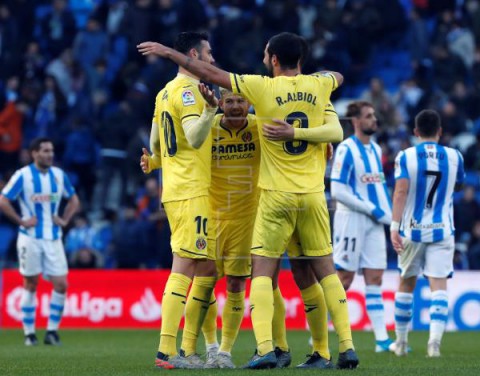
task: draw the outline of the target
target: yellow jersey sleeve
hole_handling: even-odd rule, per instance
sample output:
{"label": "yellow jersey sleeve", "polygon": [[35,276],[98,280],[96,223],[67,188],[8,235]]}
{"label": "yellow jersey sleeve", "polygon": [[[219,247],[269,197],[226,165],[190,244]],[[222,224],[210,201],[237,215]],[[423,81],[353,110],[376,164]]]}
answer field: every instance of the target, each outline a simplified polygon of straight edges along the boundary
{"label": "yellow jersey sleeve", "polygon": [[262,96],[266,89],[268,77],[266,77],[259,75],[241,75],[230,73],[230,77],[232,88],[233,93],[241,95],[247,99],[254,106]]}
{"label": "yellow jersey sleeve", "polygon": [[328,72],[316,72],[318,73],[313,73],[312,76],[319,77],[326,77],[330,78],[332,82],[331,91],[333,91],[337,89],[338,87],[338,83],[335,76],[332,73]]}
{"label": "yellow jersey sleeve", "polygon": [[181,124],[189,120],[194,120],[201,116],[205,102],[197,86],[190,84],[177,88],[176,92],[173,99],[173,104],[178,114]]}

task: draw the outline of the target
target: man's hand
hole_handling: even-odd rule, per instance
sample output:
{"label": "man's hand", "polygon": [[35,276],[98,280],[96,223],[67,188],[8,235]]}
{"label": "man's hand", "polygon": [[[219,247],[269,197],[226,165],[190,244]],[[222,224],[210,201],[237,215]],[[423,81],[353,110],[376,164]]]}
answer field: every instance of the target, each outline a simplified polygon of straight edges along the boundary
{"label": "man's hand", "polygon": [[326,152],[326,156],[327,160],[332,160],[334,154],[334,150],[333,145],[334,144],[331,143],[327,144]]}
{"label": "man's hand", "polygon": [[144,42],[137,45],[137,51],[143,55],[157,55],[164,58],[168,56],[168,53],[171,49],[168,47],[156,42]]}
{"label": "man's hand", "polygon": [[53,222],[57,225],[63,228],[67,226],[68,224],[68,222],[62,218],[58,216],[53,216]]}
{"label": "man's hand", "polygon": [[24,220],[21,220],[20,225],[21,226],[25,228],[30,228],[36,226],[37,222],[37,218],[38,217],[34,216]]}
{"label": "man's hand", "polygon": [[149,160],[150,159],[150,155],[146,148],[142,148],[142,151],[143,153],[140,160],[140,165],[142,170],[144,174],[149,174],[151,171]]}
{"label": "man's hand", "polygon": [[271,141],[289,141],[294,140],[294,129],[291,124],[290,124],[285,121],[277,119],[272,119],[276,125],[274,125],[263,123],[263,131],[266,138]]}
{"label": "man's hand", "polygon": [[198,86],[200,92],[203,97],[207,103],[207,107],[214,108],[218,107],[219,102],[215,95],[214,91],[209,89],[209,87],[203,83],[199,83]]}
{"label": "man's hand", "polygon": [[392,244],[394,249],[397,253],[399,255],[401,255],[403,252],[404,251],[402,239],[398,231],[390,231],[390,236]]}

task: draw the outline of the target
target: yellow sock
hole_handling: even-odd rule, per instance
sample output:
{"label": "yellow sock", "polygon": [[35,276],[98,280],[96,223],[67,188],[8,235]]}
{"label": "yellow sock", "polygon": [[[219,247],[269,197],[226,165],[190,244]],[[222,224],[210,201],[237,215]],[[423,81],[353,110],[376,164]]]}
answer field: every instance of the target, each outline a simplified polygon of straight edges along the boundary
{"label": "yellow sock", "polygon": [[304,303],[306,316],[312,336],[313,344],[313,352],[318,352],[324,359],[330,359],[330,355],[328,343],[328,312],[323,291],[319,283],[315,283],[309,287],[300,291]]}
{"label": "yellow sock", "polygon": [[196,348],[198,336],[208,310],[211,296],[215,285],[216,279],[215,277],[199,277],[195,276],[193,282],[191,289],[188,296],[185,312],[185,322],[182,340],[181,349],[185,350],[185,355],[188,356],[196,353]]}
{"label": "yellow sock", "polygon": [[338,274],[331,274],[321,280],[320,283],[323,289],[327,306],[330,313],[333,324],[339,338],[339,352],[344,352],[349,349],[354,349],[349,319],[347,300],[345,291],[337,275]]}
{"label": "yellow sock", "polygon": [[212,293],[210,300],[209,307],[202,326],[202,330],[205,340],[206,345],[212,345],[218,343],[217,338],[217,325],[218,305],[214,293]]}
{"label": "yellow sock", "polygon": [[222,335],[221,344],[219,350],[224,352],[231,353],[235,341],[237,337],[244,314],[245,300],[245,291],[235,293],[227,291],[227,299],[223,309],[222,322]]}
{"label": "yellow sock", "polygon": [[273,310],[273,297],[272,278],[264,276],[260,276],[252,279],[250,297],[252,324],[257,344],[258,354],[262,356],[269,352],[273,351],[272,328]]}
{"label": "yellow sock", "polygon": [[176,345],[176,338],[181,318],[182,318],[185,306],[187,292],[191,282],[191,279],[184,275],[177,273],[170,273],[164,292],[162,302],[162,319],[160,337],[160,342],[158,351],[170,356],[177,354]]}
{"label": "yellow sock", "polygon": [[274,305],[274,311],[272,323],[272,335],[275,346],[280,348],[283,351],[289,351],[286,334],[286,324],[285,320],[286,316],[286,312],[284,300],[280,290],[278,286],[274,291],[273,289]]}

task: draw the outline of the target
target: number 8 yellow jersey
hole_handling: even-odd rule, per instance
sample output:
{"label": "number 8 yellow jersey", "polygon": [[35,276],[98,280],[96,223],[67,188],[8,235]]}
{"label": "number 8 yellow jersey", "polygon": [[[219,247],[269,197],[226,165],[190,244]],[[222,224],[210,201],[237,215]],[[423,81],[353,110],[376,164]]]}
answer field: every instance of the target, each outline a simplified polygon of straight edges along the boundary
{"label": "number 8 yellow jersey", "polygon": [[199,81],[183,74],[178,74],[176,78],[169,82],[158,94],[156,98],[153,122],[158,125],[161,151],[163,189],[162,202],[166,202],[184,200],[208,194],[211,180],[211,152],[212,142],[209,136],[199,149],[195,149],[188,143],[181,123],[200,117],[204,107],[205,102],[198,88]]}
{"label": "number 8 yellow jersey", "polygon": [[332,74],[323,74],[288,76],[280,76],[272,78],[258,75],[244,75],[230,74],[233,93],[242,95],[254,106],[256,115],[262,154],[260,168],[259,185],[261,189],[297,193],[324,192],[325,158],[324,148],[305,141],[292,141],[286,142],[270,141],[265,138],[262,131],[263,122],[273,124],[271,120],[275,118],[285,120],[294,126],[304,128],[321,126],[324,122],[324,114],[329,104],[331,92],[338,86],[336,80]]}

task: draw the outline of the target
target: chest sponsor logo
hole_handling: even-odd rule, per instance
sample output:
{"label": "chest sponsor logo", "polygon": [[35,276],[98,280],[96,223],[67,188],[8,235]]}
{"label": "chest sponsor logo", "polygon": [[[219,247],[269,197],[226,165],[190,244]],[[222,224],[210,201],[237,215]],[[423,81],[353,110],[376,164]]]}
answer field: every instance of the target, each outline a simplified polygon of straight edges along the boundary
{"label": "chest sponsor logo", "polygon": [[365,174],[360,177],[360,181],[365,184],[369,184],[384,183],[385,181],[385,177],[383,173],[369,173]]}

